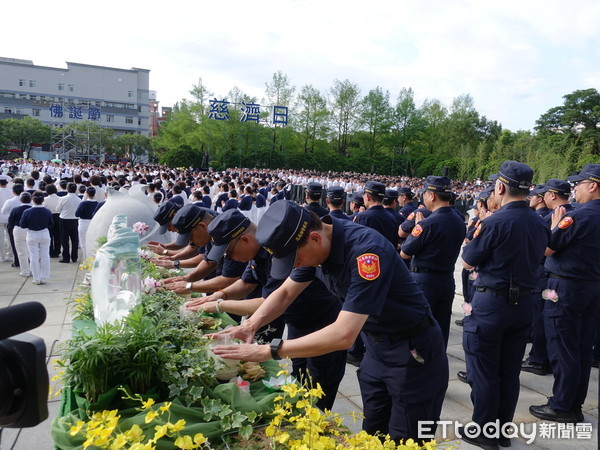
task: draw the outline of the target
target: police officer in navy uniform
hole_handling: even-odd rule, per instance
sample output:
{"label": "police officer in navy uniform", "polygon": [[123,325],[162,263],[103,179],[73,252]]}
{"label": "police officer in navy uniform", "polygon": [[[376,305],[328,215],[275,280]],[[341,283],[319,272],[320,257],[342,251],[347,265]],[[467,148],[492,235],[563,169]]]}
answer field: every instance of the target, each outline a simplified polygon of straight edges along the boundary
{"label": "police officer in navy uniform", "polygon": [[[209,226],[208,230],[214,244],[208,255],[209,259],[217,259],[224,255],[228,258],[248,264],[242,278],[231,285],[209,296],[187,302],[188,309],[212,312],[225,312],[241,315],[252,315],[269,295],[283,283],[286,279],[274,279],[270,274],[272,256],[255,241],[256,226],[240,212],[232,210],[218,216]],[[341,309],[341,303],[326,287],[321,279],[315,278],[311,283],[286,310],[282,316],[288,328],[288,338],[293,339],[309,334],[334,322]],[[313,383],[319,383],[326,395],[317,401],[317,406],[322,409],[331,409],[340,383],[345,373],[346,352],[342,350],[315,357],[305,358],[293,358],[293,375],[300,380],[304,380],[306,374],[311,376]],[[239,300],[249,295],[258,285],[262,289],[261,297]],[[308,276],[312,280],[313,270],[308,268]],[[279,326],[279,319],[275,319],[275,323],[270,326]]]}
{"label": "police officer in navy uniform", "polygon": [[[278,278],[289,273],[292,267],[322,267],[324,274],[331,276],[336,295],[345,299],[340,314],[334,323],[320,330],[298,339],[273,342],[269,345],[240,344],[216,347],[213,351],[222,357],[254,361],[264,361],[270,358],[315,356],[350,347],[362,329],[367,350],[358,375],[364,409],[363,429],[370,433],[390,434],[392,439],[419,439],[419,421],[438,421],[448,381],[448,365],[441,332],[423,295],[413,280],[394,247],[380,234],[370,228],[326,216],[322,220],[291,202],[276,202],[265,214],[258,227],[256,236],[259,243],[273,252],[272,275]],[[219,334],[241,337],[250,343],[254,331],[281,313],[309,285],[309,279],[298,277],[295,270],[277,291],[272,293],[255,313],[239,327],[223,331]],[[430,431],[435,433],[435,424]]]}
{"label": "police officer in navy uniform", "polygon": [[382,205],[383,198],[385,197],[385,184],[373,181],[367,181],[363,195],[363,201],[367,210],[357,215],[353,220],[357,223],[375,229],[385,237],[396,249],[398,242],[398,228],[394,220],[389,213],[385,211]]}
{"label": "police officer in navy uniform", "polygon": [[530,407],[530,413],[541,419],[562,422],[580,422],[584,420],[581,408],[587,395],[592,359],[592,348],[595,330],[600,312],[600,267],[597,258],[600,253],[600,164],[587,164],[578,175],[566,177],[570,181],[576,182],[575,190],[576,200],[580,206],[567,213],[563,206],[555,209],[552,215],[552,232],[546,255],[545,269],[548,273],[548,284],[542,294],[545,300],[543,312],[548,354],[554,376],[553,395],[545,405]]}
{"label": "police officer in navy uniform", "polygon": [[[543,308],[545,301],[540,293],[535,303],[534,315],[532,324],[531,337],[532,345],[527,359],[522,364],[522,370],[539,375],[544,375],[551,373],[550,363],[548,357],[543,314]],[[544,202],[551,212],[544,218],[550,228],[552,216],[552,211],[561,206],[565,208],[565,212],[569,213],[573,209],[572,205],[568,203],[571,191],[571,186],[568,181],[557,179],[549,179],[546,184],[538,189],[544,199]],[[547,277],[539,278],[540,288],[540,292],[546,288],[547,281]]]}
{"label": "police officer in navy uniform", "polygon": [[[495,183],[494,195],[501,209],[482,221],[472,240],[464,248],[462,256],[464,268],[477,268],[478,276],[475,282],[475,292],[471,303],[473,312],[464,319],[463,348],[465,352],[468,381],[472,388],[471,397],[474,406],[472,420],[481,427],[498,422],[500,427],[512,421],[520,390],[519,375],[528,337],[536,295],[536,281],[541,275],[541,263],[549,238],[549,231],[544,221],[529,208],[526,200],[533,177],[533,170],[527,165],[514,161],[505,161],[497,174],[490,177]],[[499,440],[488,438],[482,433],[473,437],[475,429],[470,429],[466,435],[463,428],[458,433],[464,441],[488,448],[498,448],[498,444],[510,447],[510,439],[502,434]]]}
{"label": "police officer in navy uniform", "polygon": [[304,207],[310,211],[314,211],[319,217],[322,217],[329,214],[329,210],[321,206],[319,202],[322,196],[323,187],[320,183],[316,182],[309,182],[306,189],[306,199],[307,205]]}
{"label": "police officer in navy uniform", "polygon": [[397,190],[393,189],[385,189],[385,196],[383,200],[382,204],[384,208],[392,217],[397,225],[396,229],[398,229],[401,224],[406,218],[397,211],[398,201],[398,194]]}
{"label": "police officer in navy uniform", "polygon": [[426,207],[433,213],[427,218],[419,221],[402,246],[400,255],[404,259],[408,260],[412,259],[410,270],[413,277],[422,290],[429,303],[434,316],[440,325],[446,346],[448,341],[451,315],[455,289],[454,272],[455,265],[466,233],[465,225],[459,214],[455,213],[450,205],[452,193],[451,182],[448,177],[428,176],[424,185],[423,200]]}
{"label": "police officer in navy uniform", "polygon": [[529,204],[530,208],[534,210],[540,217],[545,218],[550,212],[550,210],[544,202],[545,184],[535,185],[530,191],[528,196]]}
{"label": "police officer in navy uniform", "polygon": [[351,213],[348,217],[353,221],[357,215],[365,210],[365,207],[363,199],[363,192],[354,192],[351,197],[350,209]]}
{"label": "police officer in navy uniform", "polygon": [[329,215],[338,219],[347,220],[351,220],[349,216],[345,214],[342,210],[346,199],[346,194],[343,188],[338,186],[332,186],[327,189],[327,193],[326,200],[329,210]]}
{"label": "police officer in navy uniform", "polygon": [[401,187],[397,189],[398,195],[398,201],[401,208],[399,212],[404,218],[408,218],[411,213],[417,209],[417,204],[414,198],[414,194],[409,187]]}

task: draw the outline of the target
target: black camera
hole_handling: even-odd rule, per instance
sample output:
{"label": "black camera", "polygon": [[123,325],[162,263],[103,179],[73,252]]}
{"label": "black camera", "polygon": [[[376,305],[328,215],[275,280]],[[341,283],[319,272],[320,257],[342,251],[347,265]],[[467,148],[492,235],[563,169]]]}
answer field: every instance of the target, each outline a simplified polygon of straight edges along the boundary
{"label": "black camera", "polygon": [[34,427],[49,417],[47,405],[49,388],[49,382],[46,364],[46,349],[44,341],[40,338],[23,332],[39,327],[45,321],[46,311],[43,305],[37,302],[30,302],[0,309],[0,427],[13,428]]}

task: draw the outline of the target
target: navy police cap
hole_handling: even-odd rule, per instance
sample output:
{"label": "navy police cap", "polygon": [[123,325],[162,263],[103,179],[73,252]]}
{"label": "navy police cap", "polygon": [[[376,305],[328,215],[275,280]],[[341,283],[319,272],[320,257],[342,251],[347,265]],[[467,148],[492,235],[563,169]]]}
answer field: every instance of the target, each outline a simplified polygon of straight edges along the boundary
{"label": "navy police cap", "polygon": [[322,184],[321,184],[317,182],[309,182],[307,186],[307,191],[310,193],[322,193],[323,188]]}
{"label": "navy police cap", "polygon": [[423,189],[419,190],[419,193],[429,190],[435,192],[452,192],[451,185],[451,181],[448,177],[442,176],[433,176],[431,175],[426,177]]}
{"label": "navy police cap", "polygon": [[499,180],[509,186],[522,189],[529,189],[532,183],[533,175],[533,169],[527,165],[516,161],[504,161],[502,164],[498,173],[489,176],[489,180]]}
{"label": "navy police cap", "polygon": [[191,230],[200,223],[204,217],[206,213],[216,216],[216,212],[191,204],[189,204],[178,210],[172,220],[172,224],[179,234],[175,244],[180,245],[185,245],[189,241],[189,237]]}
{"label": "navy police cap", "polygon": [[386,189],[385,192],[385,199],[392,200],[394,200],[398,198],[399,196],[398,191],[394,189]]}
{"label": "navy police cap", "polygon": [[401,195],[412,194],[412,191],[410,187],[401,187],[397,189],[398,194]]}
{"label": "navy police cap", "polygon": [[549,179],[546,183],[544,187],[544,192],[550,192],[565,195],[570,194],[571,190],[571,186],[569,182],[564,180],[558,179]]}
{"label": "navy police cap", "polygon": [[587,164],[582,170],[579,174],[567,177],[567,180],[574,182],[582,181],[586,179],[596,183],[600,183],[600,164]]}
{"label": "navy police cap", "polygon": [[251,223],[250,219],[237,209],[230,209],[216,217],[208,226],[208,232],[213,240],[213,245],[207,256],[207,260],[215,261],[222,257],[230,243],[246,231],[249,227]]}
{"label": "navy police cap", "polygon": [[290,201],[281,200],[272,204],[263,215],[257,228],[256,239],[258,243],[273,255],[271,270],[271,277],[279,280],[287,278],[294,266],[298,245],[303,239],[312,221],[309,211]]}
{"label": "navy police cap", "polygon": [[365,185],[364,193],[369,194],[374,196],[383,197],[385,196],[385,185],[382,183],[374,181],[368,181]]}
{"label": "navy police cap", "polygon": [[180,208],[178,204],[174,202],[164,202],[158,209],[154,216],[154,220],[160,225],[159,230],[159,234],[164,235],[168,229],[169,224],[172,220],[175,215]]}
{"label": "navy police cap", "polygon": [[528,197],[539,196],[543,196],[544,194],[547,190],[546,185],[542,184],[538,184],[540,185],[536,185],[528,192]]}
{"label": "navy police cap", "polygon": [[341,200],[345,199],[346,195],[344,189],[338,186],[334,186],[327,189],[327,197],[331,200]]}

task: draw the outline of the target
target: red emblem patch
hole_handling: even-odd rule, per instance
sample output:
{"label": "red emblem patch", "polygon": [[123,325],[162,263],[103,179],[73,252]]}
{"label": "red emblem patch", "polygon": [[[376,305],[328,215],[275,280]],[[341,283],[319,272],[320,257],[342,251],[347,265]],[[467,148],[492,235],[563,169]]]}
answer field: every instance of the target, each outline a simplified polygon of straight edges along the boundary
{"label": "red emblem patch", "polygon": [[479,234],[481,230],[481,224],[479,224],[476,228],[476,229],[474,233],[473,238],[477,237]]}
{"label": "red emblem patch", "polygon": [[358,272],[360,276],[366,280],[371,281],[376,279],[380,275],[380,271],[379,256],[371,253],[367,253],[362,255],[357,258]]}
{"label": "red emblem patch", "polygon": [[413,220],[415,214],[413,213],[415,212],[411,212],[407,218],[408,221]]}
{"label": "red emblem patch", "polygon": [[559,222],[558,227],[558,228],[562,229],[566,229],[567,228],[573,224],[573,219],[570,217],[565,217]]}
{"label": "red emblem patch", "polygon": [[417,237],[421,234],[423,230],[421,226],[420,225],[416,225],[413,229],[411,234],[413,235],[411,236]]}

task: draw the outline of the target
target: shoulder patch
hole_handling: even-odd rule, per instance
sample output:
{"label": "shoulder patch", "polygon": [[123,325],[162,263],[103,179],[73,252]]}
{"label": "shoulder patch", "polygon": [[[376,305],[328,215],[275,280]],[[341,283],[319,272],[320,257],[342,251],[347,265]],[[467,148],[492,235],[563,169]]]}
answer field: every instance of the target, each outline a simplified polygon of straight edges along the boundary
{"label": "shoulder patch", "polygon": [[474,230],[473,238],[477,237],[479,234],[481,230],[481,225],[483,224],[479,223],[476,227],[475,232]]}
{"label": "shoulder patch", "polygon": [[413,229],[411,235],[415,237],[417,237],[422,233],[423,229],[420,225],[416,225]]}
{"label": "shoulder patch", "polygon": [[408,215],[407,220],[409,220],[409,221],[414,219],[415,214],[416,213],[412,212]]}
{"label": "shoulder patch", "polygon": [[371,253],[360,255],[357,259],[358,271],[359,275],[366,280],[371,281],[375,280],[380,274],[380,269],[379,256],[375,254]]}
{"label": "shoulder patch", "polygon": [[559,222],[558,227],[558,228],[563,229],[565,229],[572,225],[574,221],[573,220],[571,217],[565,217]]}

